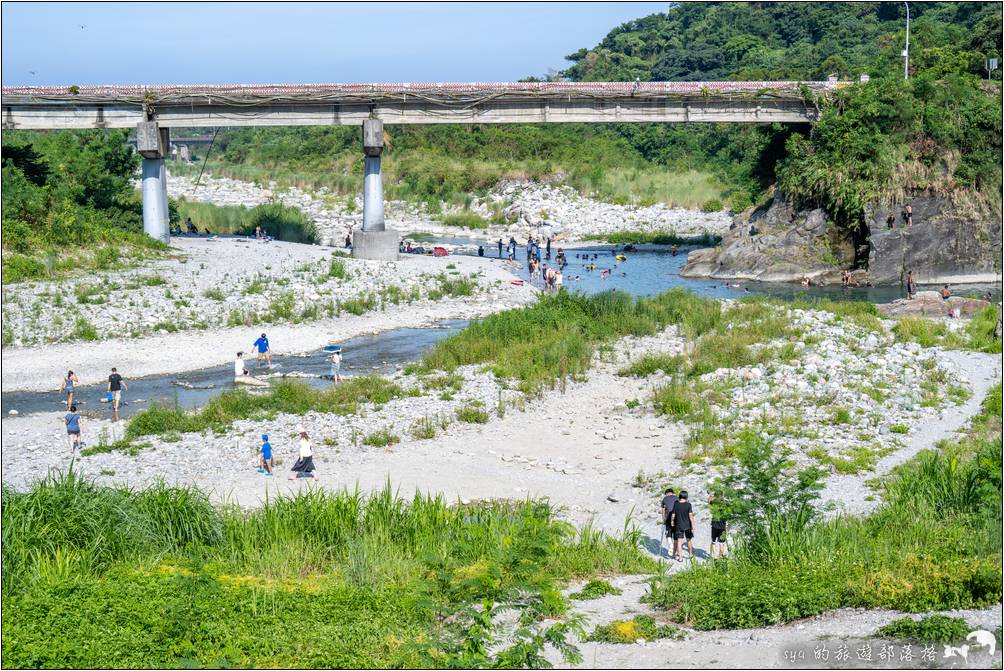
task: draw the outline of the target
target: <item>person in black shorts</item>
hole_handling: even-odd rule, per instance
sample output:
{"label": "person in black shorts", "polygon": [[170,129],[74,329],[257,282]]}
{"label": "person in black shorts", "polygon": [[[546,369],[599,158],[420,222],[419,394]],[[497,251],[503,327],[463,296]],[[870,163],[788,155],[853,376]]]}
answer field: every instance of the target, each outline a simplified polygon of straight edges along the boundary
{"label": "person in black shorts", "polygon": [[686,539],[691,559],[694,555],[692,540],[695,521],[692,506],[688,499],[688,494],[685,490],[680,492],[679,498],[674,504],[671,515],[671,524],[674,528],[674,557],[678,562],[682,562],[681,549],[682,540]]}
{"label": "person in black shorts", "polygon": [[725,540],[725,534],[727,525],[725,517],[714,503],[715,497],[711,494],[708,499],[709,506],[712,512],[710,556],[712,559],[716,559],[716,546],[718,550],[717,558],[724,558]]}
{"label": "person in black shorts", "polygon": [[677,500],[675,493],[673,488],[667,488],[664,493],[661,503],[662,521],[665,526],[665,538],[671,542],[673,538],[673,529],[671,525],[671,519],[673,507]]}

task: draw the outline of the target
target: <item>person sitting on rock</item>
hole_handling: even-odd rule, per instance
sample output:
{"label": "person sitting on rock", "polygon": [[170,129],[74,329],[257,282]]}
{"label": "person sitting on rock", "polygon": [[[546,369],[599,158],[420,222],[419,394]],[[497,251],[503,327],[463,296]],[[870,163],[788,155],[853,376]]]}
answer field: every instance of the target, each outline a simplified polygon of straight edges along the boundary
{"label": "person sitting on rock", "polygon": [[886,221],[888,230],[889,229],[894,229],[895,227],[895,217],[891,214],[887,217],[887,221]]}
{"label": "person sitting on rock", "polygon": [[198,235],[198,230],[192,221],[191,217],[186,217],[186,226],[188,234],[193,234]]}
{"label": "person sitting on rock", "polygon": [[950,288],[949,290],[949,285],[946,284],[939,292],[942,298],[946,301],[950,298],[952,294]]}

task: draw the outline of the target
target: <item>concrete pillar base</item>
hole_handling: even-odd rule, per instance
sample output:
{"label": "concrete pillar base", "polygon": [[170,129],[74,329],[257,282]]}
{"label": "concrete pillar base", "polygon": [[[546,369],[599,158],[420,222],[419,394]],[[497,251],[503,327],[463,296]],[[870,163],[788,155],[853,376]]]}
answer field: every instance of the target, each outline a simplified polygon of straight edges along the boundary
{"label": "concrete pillar base", "polygon": [[358,229],[353,232],[352,244],[353,242],[352,254],[353,258],[362,259],[388,261],[394,261],[398,259],[400,237],[397,231],[393,229],[377,230],[369,231]]}

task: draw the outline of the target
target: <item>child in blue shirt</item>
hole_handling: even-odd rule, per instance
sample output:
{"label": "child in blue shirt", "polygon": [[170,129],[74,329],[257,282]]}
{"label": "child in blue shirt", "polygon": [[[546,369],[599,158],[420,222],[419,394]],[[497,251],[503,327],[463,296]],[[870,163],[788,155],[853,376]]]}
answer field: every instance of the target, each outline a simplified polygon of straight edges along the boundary
{"label": "child in blue shirt", "polygon": [[258,470],[259,473],[265,473],[270,476],[273,475],[272,468],[272,448],[268,440],[268,435],[263,433],[262,438],[263,443],[260,452],[260,466]]}

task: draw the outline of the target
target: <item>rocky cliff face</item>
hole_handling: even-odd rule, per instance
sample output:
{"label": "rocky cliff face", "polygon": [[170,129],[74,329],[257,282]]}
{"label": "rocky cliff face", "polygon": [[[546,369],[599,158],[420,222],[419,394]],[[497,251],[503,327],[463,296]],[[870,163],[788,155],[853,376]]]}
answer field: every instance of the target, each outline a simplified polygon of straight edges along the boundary
{"label": "rocky cliff face", "polygon": [[[696,250],[688,256],[688,263],[681,272],[681,276],[785,282],[798,282],[806,278],[818,284],[840,282],[840,268],[851,266],[854,256],[853,245],[837,228],[822,209],[798,211],[778,194],[768,208],[753,213],[747,222],[741,222],[738,216],[731,230],[724,234],[720,248]],[[749,233],[752,226],[755,233]]]}
{"label": "rocky cliff face", "polygon": [[[912,270],[918,283],[931,284],[999,281],[1001,277],[1002,233],[1000,220],[984,215],[965,216],[945,198],[924,196],[909,201],[913,209],[912,225],[908,227],[903,216],[904,205],[877,204],[866,213],[870,234],[868,273],[873,284],[899,284],[904,282],[908,271]],[[891,215],[895,227],[890,229],[887,221]]]}
{"label": "rocky cliff face", "polygon": [[[908,271],[912,269],[919,284],[981,283],[1001,280],[1002,230],[999,218],[984,214],[965,215],[946,198],[922,196],[910,200],[913,211],[912,223],[908,228],[903,213],[905,205],[875,204],[866,212],[867,240],[867,271],[855,271],[855,280],[879,285],[899,285],[904,283]],[[822,209],[796,210],[778,194],[769,208],[752,214],[748,223],[741,223],[738,217],[718,248],[697,250],[689,255],[681,276],[785,282],[796,282],[808,277],[814,284],[839,283],[842,269],[851,269],[855,261],[855,242],[836,226]],[[749,235],[750,224],[756,228],[757,234]],[[865,247],[859,247],[862,262]],[[890,215],[894,221],[891,229],[888,222]]]}

